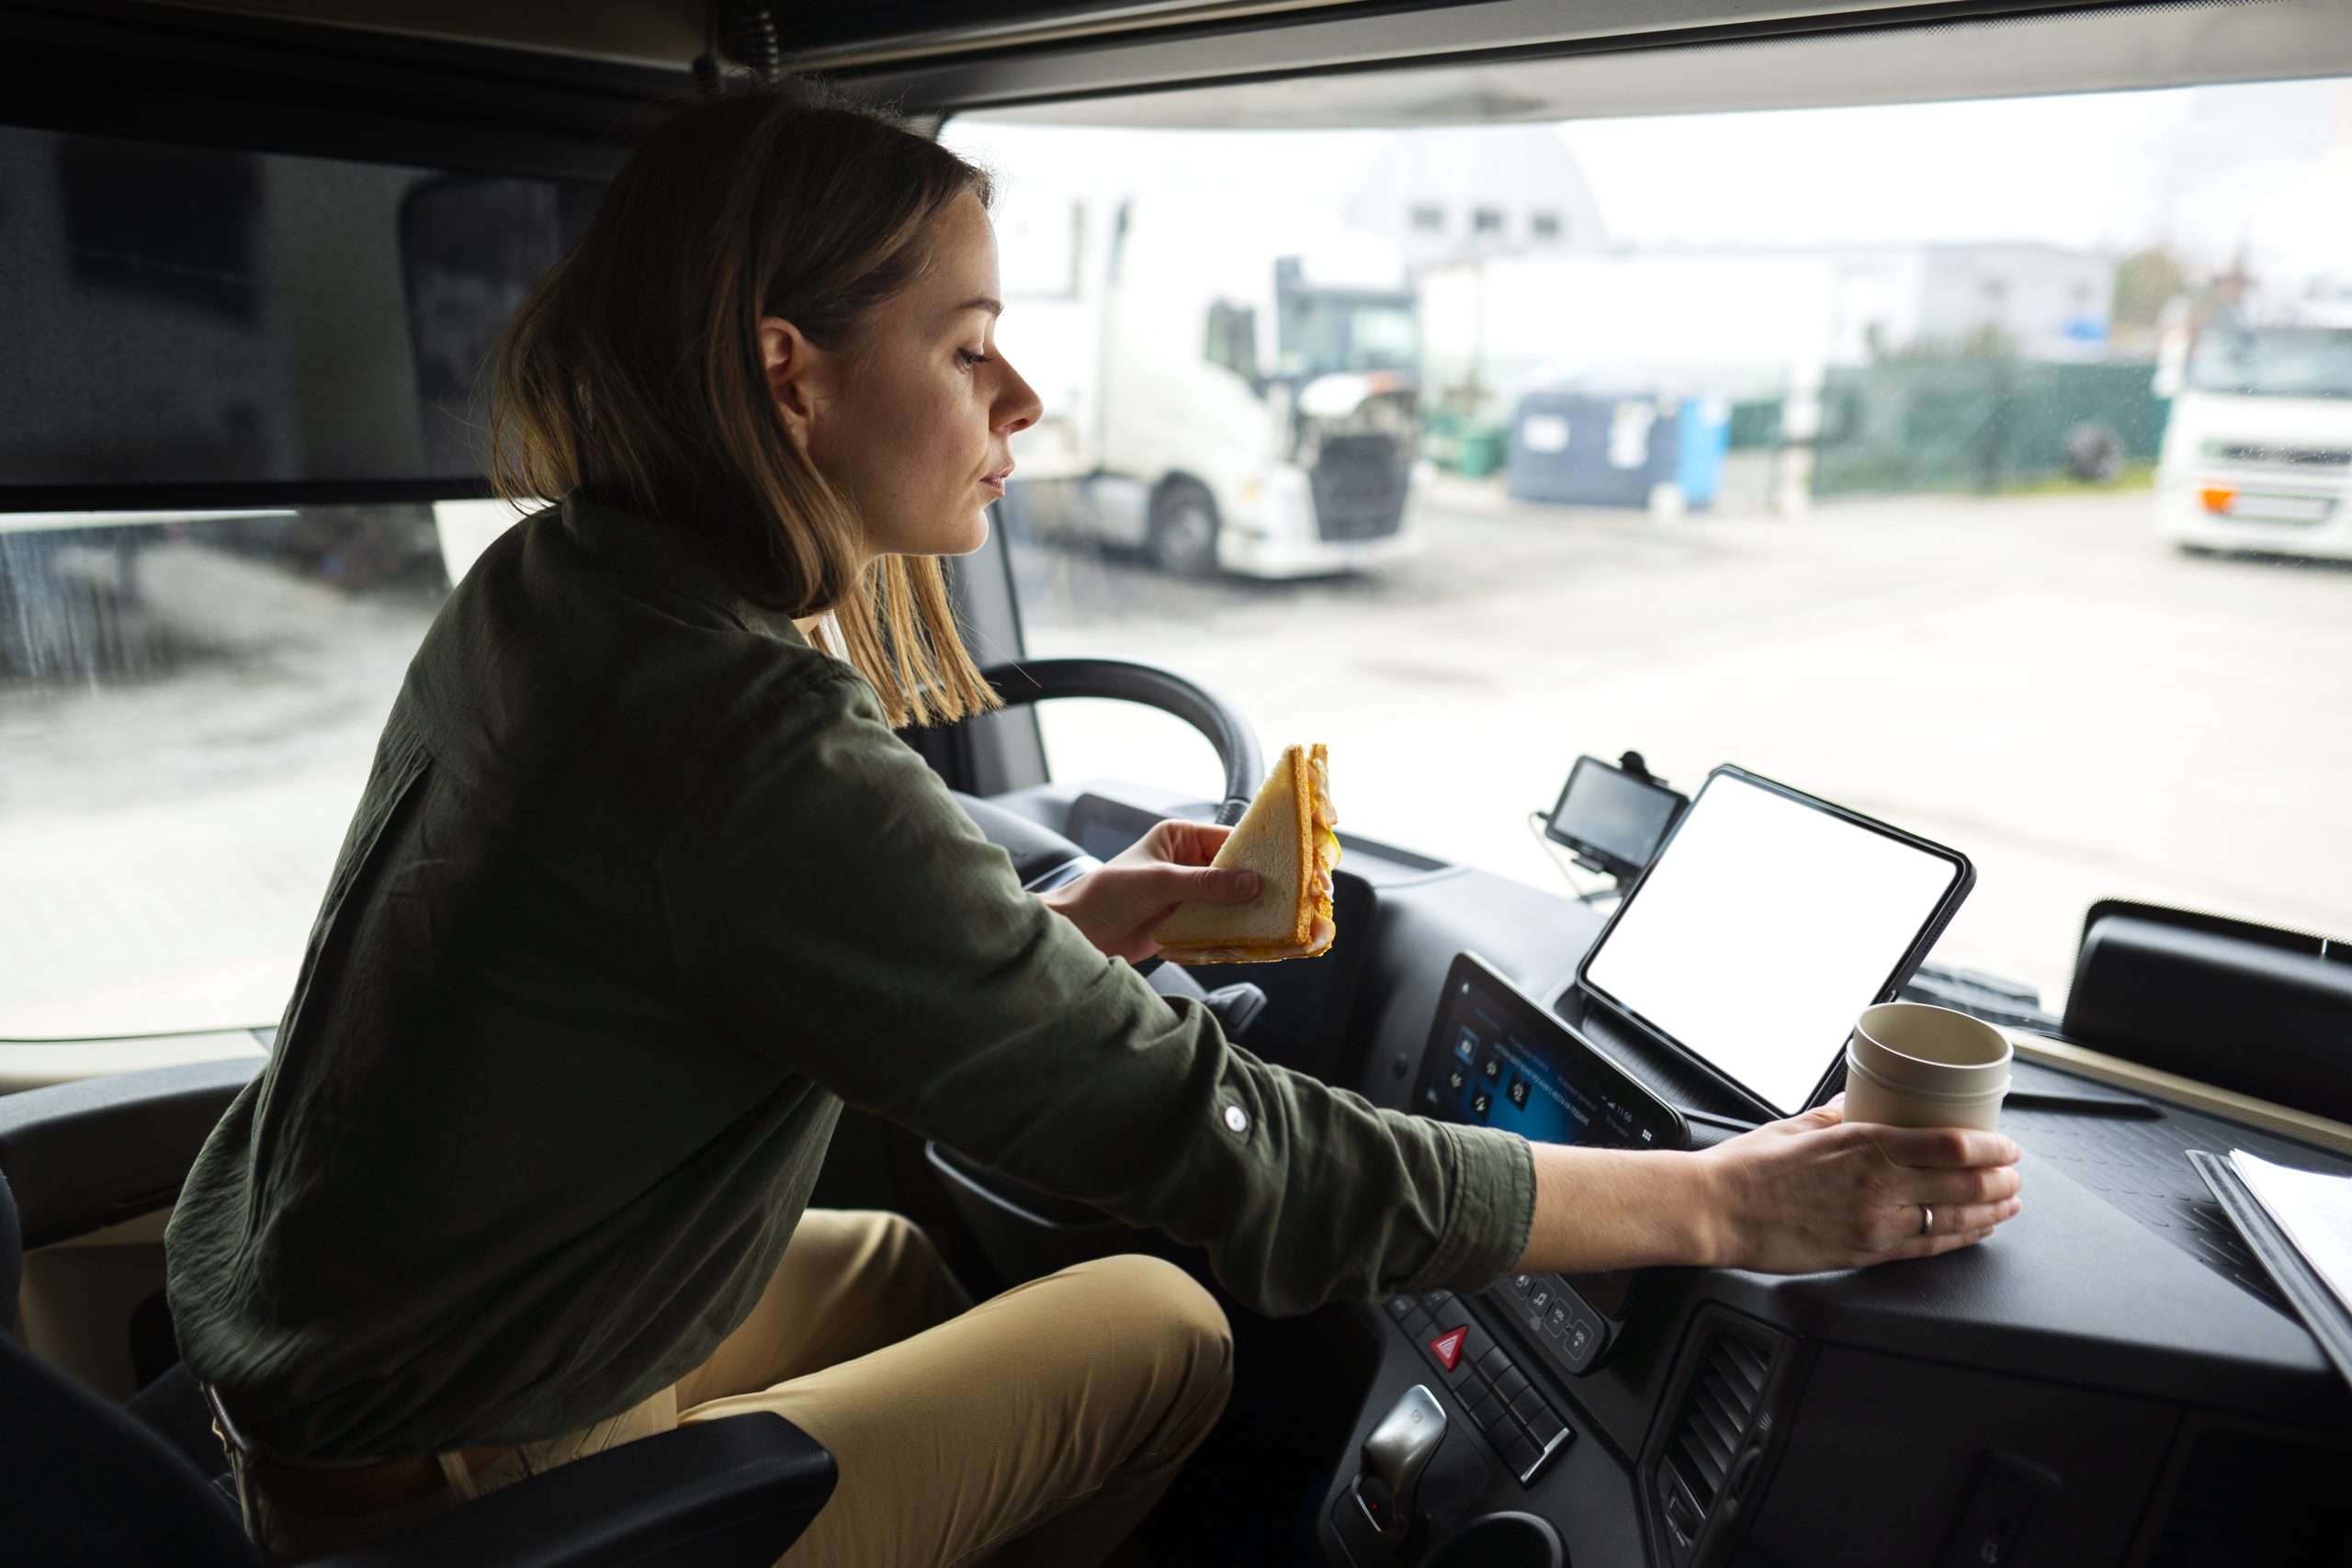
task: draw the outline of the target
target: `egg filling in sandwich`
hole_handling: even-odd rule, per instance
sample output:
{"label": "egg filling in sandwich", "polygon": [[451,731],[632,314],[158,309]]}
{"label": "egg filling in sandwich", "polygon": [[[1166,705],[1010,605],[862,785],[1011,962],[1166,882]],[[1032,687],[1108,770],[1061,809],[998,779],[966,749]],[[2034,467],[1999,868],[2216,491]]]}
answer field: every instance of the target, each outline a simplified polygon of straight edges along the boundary
{"label": "egg filling in sandwich", "polygon": [[1180,964],[1249,963],[1317,956],[1328,951],[1336,934],[1332,916],[1332,872],[1340,857],[1324,745],[1293,746],[1283,752],[1250,807],[1212,862],[1218,868],[1250,868],[1262,879],[1260,894],[1246,905],[1224,905],[1193,902],[1180,906],[1160,927],[1157,939],[1167,957]]}

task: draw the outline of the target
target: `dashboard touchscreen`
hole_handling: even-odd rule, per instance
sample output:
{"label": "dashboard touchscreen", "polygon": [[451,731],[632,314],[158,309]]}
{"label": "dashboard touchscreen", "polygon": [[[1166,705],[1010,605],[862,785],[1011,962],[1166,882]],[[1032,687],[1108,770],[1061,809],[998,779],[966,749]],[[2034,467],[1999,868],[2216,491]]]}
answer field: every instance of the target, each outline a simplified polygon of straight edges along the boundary
{"label": "dashboard touchscreen", "polygon": [[[1679,1149],[1687,1145],[1688,1130],[1679,1114],[1470,953],[1458,955],[1449,971],[1427,1053],[1417,1104],[1423,1112],[1438,1119],[1497,1127],[1537,1142],[1617,1148]],[[1588,1275],[1566,1282],[1606,1317],[1621,1315],[1630,1274]]]}
{"label": "dashboard touchscreen", "polygon": [[1680,1148],[1686,1134],[1678,1113],[1585,1043],[1473,954],[1459,955],[1451,969],[1427,1056],[1419,1108],[1437,1118],[1498,1127],[1535,1142],[1629,1148]]}

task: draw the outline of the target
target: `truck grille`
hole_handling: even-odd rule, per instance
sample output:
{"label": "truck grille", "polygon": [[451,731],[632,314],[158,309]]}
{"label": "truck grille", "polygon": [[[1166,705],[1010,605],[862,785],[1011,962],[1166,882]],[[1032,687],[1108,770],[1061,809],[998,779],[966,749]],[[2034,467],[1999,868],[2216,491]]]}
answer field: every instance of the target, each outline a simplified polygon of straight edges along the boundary
{"label": "truck grille", "polygon": [[2241,463],[2316,467],[2352,467],[2352,448],[2227,443],[2210,449],[2222,460]]}
{"label": "truck grille", "polygon": [[1395,535],[1401,527],[1409,479],[1409,461],[1390,435],[1369,434],[1327,436],[1309,477],[1319,537],[1329,541],[1367,540]]}

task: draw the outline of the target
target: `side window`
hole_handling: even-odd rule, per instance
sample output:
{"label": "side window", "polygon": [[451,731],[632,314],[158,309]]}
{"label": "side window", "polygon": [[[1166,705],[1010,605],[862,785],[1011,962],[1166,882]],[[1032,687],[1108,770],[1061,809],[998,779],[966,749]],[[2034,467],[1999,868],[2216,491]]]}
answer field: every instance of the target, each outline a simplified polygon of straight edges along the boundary
{"label": "side window", "polygon": [[1207,318],[1204,355],[1207,360],[1255,384],[1259,378],[1256,342],[1256,315],[1254,308],[1219,300],[1211,303]]}

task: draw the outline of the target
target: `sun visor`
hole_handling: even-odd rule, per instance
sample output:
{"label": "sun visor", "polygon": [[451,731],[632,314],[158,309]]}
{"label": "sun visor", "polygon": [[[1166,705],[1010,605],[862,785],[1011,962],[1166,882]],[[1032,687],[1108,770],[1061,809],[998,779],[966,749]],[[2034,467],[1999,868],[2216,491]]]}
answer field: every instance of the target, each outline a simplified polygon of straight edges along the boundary
{"label": "sun visor", "polygon": [[144,493],[190,505],[209,499],[356,495],[390,490],[452,496],[481,492],[484,453],[479,374],[503,324],[526,288],[569,246],[600,194],[594,181],[470,173],[0,127],[0,296],[11,301],[6,378],[0,378],[0,510],[131,504]]}

